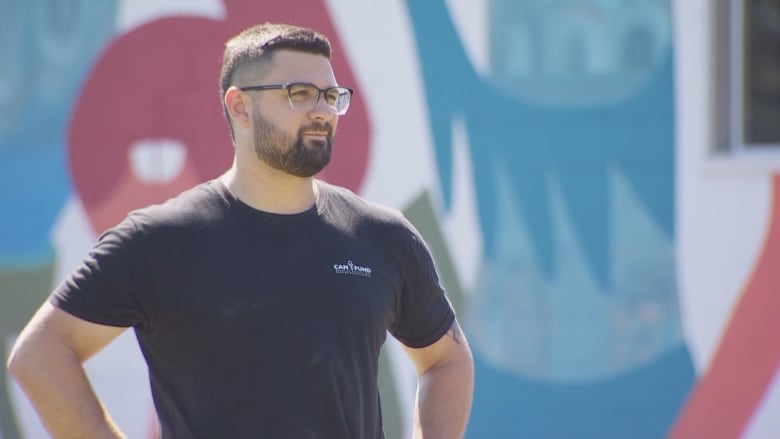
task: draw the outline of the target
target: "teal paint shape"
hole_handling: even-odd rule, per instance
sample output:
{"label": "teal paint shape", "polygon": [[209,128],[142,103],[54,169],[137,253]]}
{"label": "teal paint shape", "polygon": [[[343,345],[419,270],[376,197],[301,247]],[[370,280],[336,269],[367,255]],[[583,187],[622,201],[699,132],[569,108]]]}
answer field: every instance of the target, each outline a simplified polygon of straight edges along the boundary
{"label": "teal paint shape", "polygon": [[[453,119],[465,124],[485,253],[477,286],[467,297],[465,325],[478,360],[477,391],[469,437],[588,438],[663,437],[694,381],[692,365],[681,335],[677,295],[674,218],[675,150],[673,55],[668,1],[636,1],[632,2],[496,0],[488,2],[490,66],[487,73],[478,73],[470,63],[444,1],[406,2],[415,31],[424,79],[439,176],[446,208],[452,203]],[[552,423],[564,410],[572,422]]]}
{"label": "teal paint shape", "polygon": [[3,5],[0,20],[0,57],[6,61],[0,71],[0,183],[4,189],[0,194],[0,206],[4,207],[0,220],[0,267],[24,268],[50,263],[52,256],[50,237],[52,226],[72,189],[66,151],[67,125],[77,96],[94,60],[113,34],[116,20],[116,1],[93,2],[85,0],[53,1],[10,1]]}

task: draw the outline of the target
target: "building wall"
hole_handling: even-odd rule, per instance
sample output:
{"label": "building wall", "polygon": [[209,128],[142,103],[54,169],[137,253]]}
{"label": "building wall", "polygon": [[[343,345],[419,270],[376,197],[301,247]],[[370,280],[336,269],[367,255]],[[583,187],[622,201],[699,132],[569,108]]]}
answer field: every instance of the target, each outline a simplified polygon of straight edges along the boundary
{"label": "building wall", "polygon": [[[100,234],[134,208],[164,200],[187,187],[216,176],[230,163],[232,149],[216,91],[223,40],[246,26],[262,21],[288,21],[318,28],[331,37],[337,79],[357,89],[350,113],[342,118],[334,162],[320,177],[348,187],[368,198],[403,209],[431,243],[441,274],[474,350],[478,380],[468,438],[547,438],[770,437],[779,430],[780,390],[773,312],[779,310],[773,266],[780,243],[775,237],[780,221],[774,214],[779,163],[742,156],[724,161],[712,155],[712,74],[711,2],[701,1],[638,0],[633,2],[504,0],[395,1],[313,0],[244,2],[236,0],[122,0],[97,3],[6,0],[0,6],[0,54],[15,61],[0,70],[0,205],[7,206],[0,218],[0,327],[6,347],[50,290],[81,260]],[[154,413],[142,358],[130,330],[86,365],[97,390],[129,437],[154,437]],[[388,438],[408,436],[415,374],[392,339],[382,355],[381,385]],[[4,378],[0,382],[0,438],[47,437],[19,388]]]}
{"label": "building wall", "polygon": [[676,171],[678,178],[676,212],[679,234],[678,243],[681,301],[685,337],[697,372],[696,387],[679,419],[675,437],[727,437],[772,438],[780,431],[780,359],[779,347],[771,340],[780,329],[774,317],[780,308],[776,264],[778,216],[778,174],[780,158],[777,154],[716,154],[718,124],[728,123],[718,118],[717,93],[724,92],[715,77],[715,69],[729,68],[716,62],[726,49],[715,25],[714,3],[702,1],[684,2],[674,2],[674,20],[676,31],[676,100],[677,134]]}

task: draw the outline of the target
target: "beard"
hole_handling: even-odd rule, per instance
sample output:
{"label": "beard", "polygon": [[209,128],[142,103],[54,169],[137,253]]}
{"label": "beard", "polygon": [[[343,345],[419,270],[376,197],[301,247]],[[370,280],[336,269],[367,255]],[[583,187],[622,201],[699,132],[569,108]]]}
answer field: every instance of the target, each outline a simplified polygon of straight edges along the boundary
{"label": "beard", "polygon": [[[310,177],[321,171],[330,161],[334,138],[332,125],[314,123],[300,128],[296,138],[289,135],[267,119],[257,114],[254,118],[254,147],[258,158],[270,166],[286,173],[301,177]],[[308,146],[303,132],[312,131],[327,131],[326,139],[308,139]]]}

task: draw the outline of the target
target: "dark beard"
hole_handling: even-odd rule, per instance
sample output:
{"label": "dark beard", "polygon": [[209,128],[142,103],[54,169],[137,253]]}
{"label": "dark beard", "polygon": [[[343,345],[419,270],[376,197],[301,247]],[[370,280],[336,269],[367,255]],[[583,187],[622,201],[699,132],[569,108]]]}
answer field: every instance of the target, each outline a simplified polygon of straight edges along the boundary
{"label": "dark beard", "polygon": [[[329,163],[333,145],[333,127],[329,124],[312,124],[300,129],[295,139],[285,133],[271,122],[258,114],[254,119],[254,141],[255,151],[259,159],[274,168],[289,174],[301,177],[310,177],[318,173]],[[321,131],[327,132],[326,140],[309,140],[308,147],[304,140],[303,132],[308,130]]]}

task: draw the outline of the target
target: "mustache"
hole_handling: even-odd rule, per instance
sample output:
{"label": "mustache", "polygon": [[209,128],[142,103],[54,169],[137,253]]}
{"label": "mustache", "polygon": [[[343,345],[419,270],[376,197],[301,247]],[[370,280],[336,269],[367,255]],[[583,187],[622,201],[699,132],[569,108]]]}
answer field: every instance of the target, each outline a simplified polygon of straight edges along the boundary
{"label": "mustache", "polygon": [[334,130],[332,124],[326,122],[324,123],[314,123],[304,126],[299,129],[298,135],[301,136],[304,132],[309,131],[324,131],[328,133],[328,137],[332,137]]}

